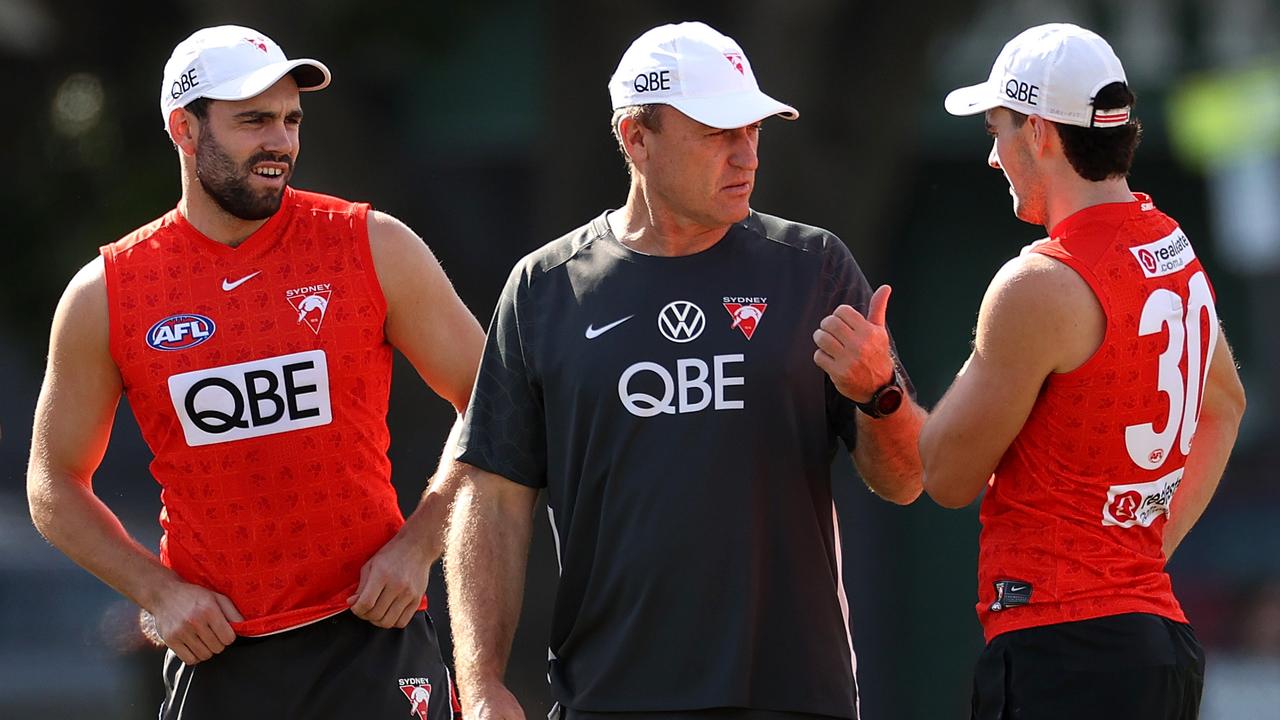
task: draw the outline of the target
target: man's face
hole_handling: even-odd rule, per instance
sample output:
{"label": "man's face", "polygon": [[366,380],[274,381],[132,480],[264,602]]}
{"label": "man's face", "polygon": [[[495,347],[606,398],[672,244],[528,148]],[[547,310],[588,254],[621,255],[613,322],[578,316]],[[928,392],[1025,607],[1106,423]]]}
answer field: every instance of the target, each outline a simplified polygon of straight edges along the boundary
{"label": "man's face", "polygon": [[1009,183],[1015,215],[1025,222],[1044,225],[1047,220],[1047,211],[1043,179],[1032,155],[1028,135],[1031,131],[1031,121],[1026,121],[1020,127],[1015,125],[1013,114],[1007,109],[999,107],[986,111],[986,125],[988,133],[993,137],[993,144],[988,160],[990,166],[1003,172]]}
{"label": "man's face", "polygon": [[749,214],[749,203],[758,164],[757,151],[761,123],[724,131],[698,122],[672,107],[664,106],[660,112],[660,132],[647,130],[648,157],[641,170],[652,198],[650,202],[660,201],[665,208],[686,221],[709,227],[727,226],[739,222]]}
{"label": "man's face", "polygon": [[280,207],[284,189],[291,177],[299,149],[299,128],[302,116],[297,85],[291,76],[287,75],[266,91],[245,101],[211,101],[205,121],[197,121],[198,135],[195,159],[197,175],[204,190],[229,214],[245,220],[262,220],[274,214]]}

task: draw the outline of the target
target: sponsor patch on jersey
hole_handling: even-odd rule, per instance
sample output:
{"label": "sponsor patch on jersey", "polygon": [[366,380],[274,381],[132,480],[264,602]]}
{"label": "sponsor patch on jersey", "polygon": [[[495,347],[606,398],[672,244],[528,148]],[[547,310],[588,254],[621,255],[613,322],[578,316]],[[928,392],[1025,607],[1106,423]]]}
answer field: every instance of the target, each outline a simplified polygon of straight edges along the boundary
{"label": "sponsor patch on jersey", "polygon": [[1102,510],[1102,525],[1107,526],[1130,527],[1137,526],[1148,527],[1162,514],[1167,515],[1173,497],[1182,479],[1183,468],[1180,468],[1156,480],[1144,483],[1111,486],[1108,490],[1107,500]]}
{"label": "sponsor patch on jersey", "polygon": [[187,349],[202,344],[213,336],[216,330],[216,325],[212,319],[206,316],[197,314],[179,314],[167,317],[155,323],[147,332],[146,341],[151,348],[162,351],[174,351]]}
{"label": "sponsor patch on jersey", "polygon": [[1147,278],[1161,277],[1178,271],[1190,264],[1196,257],[1190,241],[1180,228],[1176,228],[1171,234],[1154,242],[1129,248]]}
{"label": "sponsor patch on jersey", "polygon": [[1029,604],[1033,589],[1031,583],[1025,581],[1005,579],[993,582],[995,588],[996,598],[989,608],[993,612],[999,612],[1011,607]]}
{"label": "sponsor patch on jersey", "polygon": [[421,720],[427,720],[432,687],[430,681],[426,678],[402,678],[398,680],[399,688],[404,693],[410,704],[410,717],[415,715]]}
{"label": "sponsor patch on jersey", "polygon": [[332,288],[329,282],[301,287],[286,291],[286,299],[297,313],[297,324],[305,323],[317,336],[324,320],[332,293]]}
{"label": "sponsor patch on jersey", "polygon": [[684,300],[677,300],[669,303],[663,307],[658,316],[658,326],[663,336],[672,342],[681,343],[691,342],[699,337],[705,328],[706,322],[705,316],[700,307],[690,301]]}
{"label": "sponsor patch on jersey", "polygon": [[761,297],[723,297],[723,305],[732,319],[731,328],[739,329],[749,341],[752,338],[762,319],[767,306],[766,302],[767,298]]}
{"label": "sponsor patch on jersey", "polygon": [[170,396],[188,446],[195,447],[269,435],[326,425],[333,420],[326,357],[323,349],[304,352],[173,375],[167,380]]}

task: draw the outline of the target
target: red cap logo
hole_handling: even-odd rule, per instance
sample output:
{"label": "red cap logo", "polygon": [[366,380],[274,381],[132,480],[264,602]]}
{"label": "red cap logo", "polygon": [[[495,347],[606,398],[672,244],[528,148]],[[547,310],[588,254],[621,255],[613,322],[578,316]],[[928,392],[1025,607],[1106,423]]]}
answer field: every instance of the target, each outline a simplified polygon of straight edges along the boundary
{"label": "red cap logo", "polygon": [[744,62],[742,55],[735,53],[725,53],[724,55],[729,62],[740,74],[745,75]]}

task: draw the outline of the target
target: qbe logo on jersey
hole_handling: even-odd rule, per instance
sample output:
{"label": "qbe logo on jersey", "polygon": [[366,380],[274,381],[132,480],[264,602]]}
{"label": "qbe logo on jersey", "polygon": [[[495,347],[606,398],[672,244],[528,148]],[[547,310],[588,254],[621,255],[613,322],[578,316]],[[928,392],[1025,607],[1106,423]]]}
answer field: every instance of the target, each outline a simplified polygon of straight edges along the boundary
{"label": "qbe logo on jersey", "polygon": [[1137,526],[1148,527],[1162,514],[1168,514],[1172,499],[1182,480],[1183,468],[1179,469],[1156,480],[1144,483],[1111,486],[1108,490],[1107,500],[1102,512],[1102,525],[1107,526],[1130,527]]}
{"label": "qbe logo on jersey", "polygon": [[170,396],[189,446],[195,447],[269,435],[326,425],[333,421],[326,356],[322,349],[305,352],[195,371],[171,376],[168,381]]}
{"label": "qbe logo on jersey", "polygon": [[1176,228],[1171,234],[1152,243],[1129,248],[1141,267],[1145,277],[1152,278],[1168,275],[1181,270],[1197,258],[1189,240],[1180,228]]}

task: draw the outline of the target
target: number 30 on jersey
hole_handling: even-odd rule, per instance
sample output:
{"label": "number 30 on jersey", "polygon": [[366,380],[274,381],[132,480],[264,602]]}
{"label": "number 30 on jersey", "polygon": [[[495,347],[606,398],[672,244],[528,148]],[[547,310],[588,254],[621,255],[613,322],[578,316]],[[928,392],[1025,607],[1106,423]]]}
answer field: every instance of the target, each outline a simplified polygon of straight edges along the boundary
{"label": "number 30 on jersey", "polygon": [[[1158,358],[1158,391],[1168,396],[1168,417],[1157,432],[1155,422],[1128,426],[1125,430],[1126,447],[1133,462],[1141,468],[1155,470],[1163,466],[1176,441],[1183,456],[1188,453],[1196,430],[1205,381],[1218,337],[1218,318],[1205,274],[1201,271],[1191,277],[1188,284],[1188,299],[1185,307],[1178,293],[1165,289],[1156,289],[1145,302],[1139,324],[1139,336],[1159,334],[1167,330],[1168,345]],[[1202,337],[1202,320],[1207,317],[1208,337]],[[1185,356],[1185,372],[1182,361]]]}

